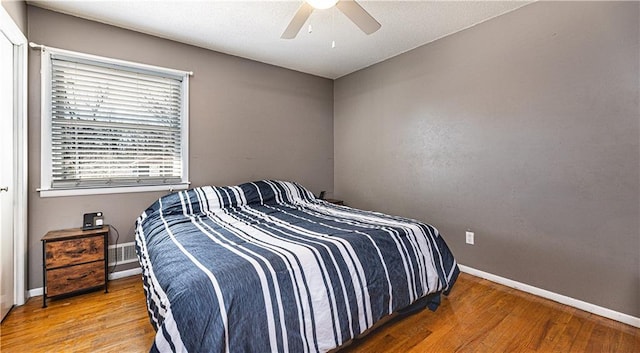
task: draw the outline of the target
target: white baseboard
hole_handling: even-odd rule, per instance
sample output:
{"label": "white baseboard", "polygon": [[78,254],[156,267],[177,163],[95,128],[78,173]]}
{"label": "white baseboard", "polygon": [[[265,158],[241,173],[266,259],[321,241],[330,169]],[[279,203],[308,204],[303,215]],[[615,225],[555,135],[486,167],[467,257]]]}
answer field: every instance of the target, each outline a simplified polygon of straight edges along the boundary
{"label": "white baseboard", "polygon": [[39,288],[36,288],[28,290],[28,298],[34,297],[37,296],[42,296],[43,294],[43,288],[41,287],[37,287]]}
{"label": "white baseboard", "polygon": [[619,312],[566,296],[519,282],[469,267],[463,265],[459,265],[460,270],[471,275],[478,277],[509,287],[557,302],[566,305],[591,313],[630,325],[636,327],[640,328],[640,318]]}
{"label": "white baseboard", "polygon": [[113,280],[128,277],[137,275],[142,273],[142,269],[139,267],[131,269],[122,271],[114,272],[110,274],[109,275],[109,280]]}
{"label": "white baseboard", "polygon": [[[563,295],[536,287],[499,276],[459,264],[459,267],[462,272],[513,288],[566,305],[588,312],[640,328],[640,318],[629,315]],[[141,274],[142,270],[138,268],[115,272],[109,275],[109,279],[113,280]],[[41,296],[43,293],[43,287],[28,290],[28,297]]]}
{"label": "white baseboard", "polygon": [[[140,267],[131,269],[122,271],[114,272],[108,275],[109,280],[113,280],[128,277],[137,275],[143,273]],[[43,296],[43,287],[38,287],[40,288],[35,288],[28,290],[27,295],[28,298],[39,296]]]}

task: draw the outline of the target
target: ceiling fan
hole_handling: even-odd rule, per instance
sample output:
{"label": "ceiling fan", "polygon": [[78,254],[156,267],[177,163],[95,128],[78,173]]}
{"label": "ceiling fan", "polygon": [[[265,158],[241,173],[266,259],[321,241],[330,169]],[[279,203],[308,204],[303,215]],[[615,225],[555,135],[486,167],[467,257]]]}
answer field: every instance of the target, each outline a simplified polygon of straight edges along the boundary
{"label": "ceiling fan", "polygon": [[354,0],[306,0],[302,4],[285,30],[281,36],[282,39],[292,39],[296,37],[301,28],[310,16],[314,9],[327,9],[335,6],[343,13],[357,26],[366,34],[371,34],[378,30],[382,25]]}

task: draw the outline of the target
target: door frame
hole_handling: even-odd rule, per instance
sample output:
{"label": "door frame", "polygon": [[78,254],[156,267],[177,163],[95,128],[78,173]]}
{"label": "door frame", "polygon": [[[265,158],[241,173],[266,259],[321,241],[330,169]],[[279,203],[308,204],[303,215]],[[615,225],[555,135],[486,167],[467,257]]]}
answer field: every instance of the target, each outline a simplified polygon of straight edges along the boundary
{"label": "door frame", "polygon": [[27,212],[28,191],[27,186],[28,165],[27,106],[27,59],[28,44],[27,39],[5,9],[0,4],[0,30],[14,46],[14,66],[16,74],[16,78],[14,82],[16,95],[14,102],[14,185],[10,186],[14,188],[14,203],[16,212],[14,214],[14,305],[23,305],[27,297],[26,285],[27,271],[27,227],[28,223]]}

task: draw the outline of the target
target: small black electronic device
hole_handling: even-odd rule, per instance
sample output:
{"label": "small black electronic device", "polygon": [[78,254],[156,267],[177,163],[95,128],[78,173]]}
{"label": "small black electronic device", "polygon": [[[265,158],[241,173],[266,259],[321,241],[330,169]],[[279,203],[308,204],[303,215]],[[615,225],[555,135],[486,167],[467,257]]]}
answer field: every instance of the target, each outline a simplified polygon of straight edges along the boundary
{"label": "small black electronic device", "polygon": [[85,213],[83,217],[83,225],[82,230],[86,230],[97,229],[103,227],[104,223],[103,213],[101,212],[95,212],[93,213]]}
{"label": "small black electronic device", "polygon": [[321,191],[318,197],[318,199],[323,200],[324,200],[325,195],[325,191]]}

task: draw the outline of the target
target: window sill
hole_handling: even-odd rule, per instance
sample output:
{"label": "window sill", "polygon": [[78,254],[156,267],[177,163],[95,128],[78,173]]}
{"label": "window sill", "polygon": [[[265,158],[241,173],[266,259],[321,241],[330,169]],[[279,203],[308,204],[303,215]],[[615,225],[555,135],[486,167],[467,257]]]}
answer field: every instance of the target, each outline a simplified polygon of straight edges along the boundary
{"label": "window sill", "polygon": [[146,192],[161,191],[175,191],[188,189],[190,183],[186,183],[167,185],[132,186],[111,187],[103,188],[88,188],[66,189],[38,189],[40,196],[44,198],[49,197],[77,196],[124,193]]}

